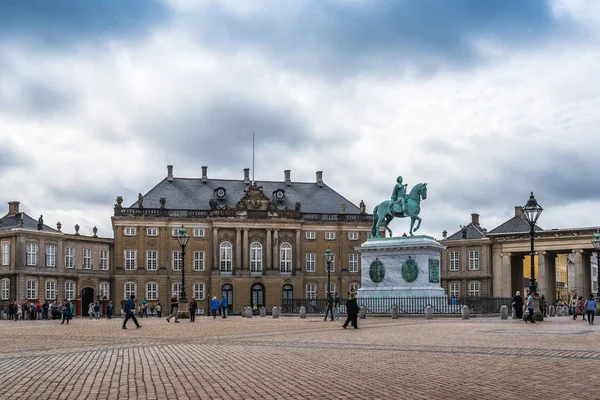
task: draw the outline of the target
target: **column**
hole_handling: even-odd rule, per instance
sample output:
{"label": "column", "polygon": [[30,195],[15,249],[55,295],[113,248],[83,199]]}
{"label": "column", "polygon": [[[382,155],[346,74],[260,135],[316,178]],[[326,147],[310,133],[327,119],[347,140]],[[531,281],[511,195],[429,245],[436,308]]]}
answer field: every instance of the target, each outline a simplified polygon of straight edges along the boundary
{"label": "column", "polygon": [[591,292],[591,280],[590,261],[589,256],[586,255],[583,250],[573,250],[574,257],[575,279],[575,283],[577,290],[577,295],[586,298]]}
{"label": "column", "polygon": [[248,237],[249,229],[247,228],[243,228],[243,262],[242,269],[245,269],[249,267],[249,250]]}
{"label": "column", "polygon": [[236,253],[236,263],[234,267],[236,269],[242,269],[242,249],[241,232],[242,228],[236,228],[236,241],[235,245]]}
{"label": "column", "polygon": [[275,271],[275,269],[279,269],[279,250],[278,233],[279,229],[273,229],[273,245],[272,249],[273,259],[273,263],[272,267]]}
{"label": "column", "polygon": [[[500,297],[511,297],[515,295],[512,293],[512,274],[511,253],[494,252],[492,268],[493,276],[493,296]],[[465,293],[461,293],[461,295],[465,295]]]}
{"label": "column", "polygon": [[215,271],[220,271],[219,258],[220,253],[219,253],[218,232],[218,228],[214,227],[216,228],[213,228],[213,263],[212,270]]}
{"label": "column", "polygon": [[547,296],[549,285],[549,275],[550,273],[548,263],[548,258],[553,255],[545,251],[540,251],[542,252],[537,252],[538,257],[538,291],[540,295],[545,294],[547,298]]}
{"label": "column", "polygon": [[273,269],[272,264],[272,242],[271,235],[272,229],[267,227],[266,232],[266,245],[265,249],[266,257],[266,263],[265,270]]}
{"label": "column", "polygon": [[301,270],[301,233],[300,229],[296,230],[295,244],[296,264],[296,270]]}

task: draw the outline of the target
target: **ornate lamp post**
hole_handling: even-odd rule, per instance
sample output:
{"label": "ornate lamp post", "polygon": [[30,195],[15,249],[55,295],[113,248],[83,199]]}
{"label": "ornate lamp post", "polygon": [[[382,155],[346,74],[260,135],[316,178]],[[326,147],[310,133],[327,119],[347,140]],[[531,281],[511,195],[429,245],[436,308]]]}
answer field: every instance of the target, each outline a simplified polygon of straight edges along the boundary
{"label": "ornate lamp post", "polygon": [[595,235],[592,241],[592,243],[597,253],[597,271],[598,275],[597,286],[597,299],[600,299],[600,230],[598,230]]}
{"label": "ornate lamp post", "polygon": [[185,248],[190,237],[187,235],[186,230],[183,225],[182,225],[178,232],[177,236],[177,240],[178,240],[181,247],[182,255],[182,262],[181,266],[182,274],[181,290],[180,297],[180,301],[184,301],[187,297],[185,287]]}
{"label": "ornate lamp post", "polygon": [[327,266],[328,279],[327,284],[328,284],[327,289],[327,295],[330,296],[330,280],[331,268],[331,264],[333,260],[333,254],[329,248],[328,248],[325,253],[325,259]]}
{"label": "ornate lamp post", "polygon": [[522,208],[523,215],[530,226],[530,241],[531,245],[530,254],[530,266],[531,270],[530,287],[530,291],[533,293],[538,294],[536,281],[535,277],[534,258],[534,236],[535,232],[534,228],[537,221],[543,210],[543,209],[538,203],[534,196],[532,191],[530,197],[527,202]]}

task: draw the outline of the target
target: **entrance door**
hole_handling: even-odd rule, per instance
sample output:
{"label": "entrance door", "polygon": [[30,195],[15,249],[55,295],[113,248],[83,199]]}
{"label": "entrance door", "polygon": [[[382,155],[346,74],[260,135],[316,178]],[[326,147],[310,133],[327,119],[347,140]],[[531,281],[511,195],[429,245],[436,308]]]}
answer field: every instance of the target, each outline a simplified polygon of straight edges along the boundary
{"label": "entrance door", "polygon": [[293,286],[290,284],[284,284],[282,290],[282,304],[283,312],[289,313],[290,312],[294,312],[292,311],[293,305]]}
{"label": "entrance door", "polygon": [[89,316],[88,310],[89,304],[94,302],[94,289],[89,287],[87,287],[82,289],[82,295],[81,293],[82,301],[82,316]]}
{"label": "entrance door", "polygon": [[256,303],[257,308],[258,307],[266,306],[265,305],[264,301],[265,297],[265,291],[264,287],[261,283],[257,283],[252,286],[251,291],[251,303],[253,307]]}
{"label": "entrance door", "polygon": [[230,313],[233,309],[233,288],[231,284],[225,284],[223,285],[222,286],[222,296],[224,296],[227,298],[228,306],[228,310]]}

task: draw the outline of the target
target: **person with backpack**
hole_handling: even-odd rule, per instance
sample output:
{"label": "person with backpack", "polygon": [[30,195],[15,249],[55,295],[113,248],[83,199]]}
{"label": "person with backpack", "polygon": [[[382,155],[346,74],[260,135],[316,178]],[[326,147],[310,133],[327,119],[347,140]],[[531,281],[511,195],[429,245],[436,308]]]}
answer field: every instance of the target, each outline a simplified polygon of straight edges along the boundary
{"label": "person with backpack", "polygon": [[597,309],[597,304],[593,293],[591,293],[588,298],[585,304],[585,308],[587,312],[588,318],[588,323],[592,325],[594,324],[595,313],[596,307]]}
{"label": "person with backpack", "polygon": [[127,329],[126,325],[129,319],[132,319],[138,329],[142,327],[138,322],[135,316],[135,311],[136,307],[134,302],[135,296],[134,294],[131,294],[129,299],[126,301],[124,310],[126,314],[126,317],[123,323],[122,328],[123,329]]}

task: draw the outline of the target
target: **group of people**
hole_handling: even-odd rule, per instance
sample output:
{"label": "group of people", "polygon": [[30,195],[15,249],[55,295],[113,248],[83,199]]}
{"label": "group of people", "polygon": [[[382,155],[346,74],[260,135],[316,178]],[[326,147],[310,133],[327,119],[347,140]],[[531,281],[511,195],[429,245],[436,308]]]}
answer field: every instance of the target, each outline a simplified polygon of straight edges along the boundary
{"label": "group of people", "polygon": [[50,318],[53,320],[61,319],[66,314],[70,315],[73,307],[70,301],[65,299],[65,302],[62,303],[46,301],[42,303],[38,300],[35,304],[26,300],[21,303],[14,301],[10,301],[9,305],[4,307],[3,312],[3,319],[14,321],[23,320],[49,320]]}
{"label": "group of people", "polygon": [[[597,303],[594,295],[592,292],[588,297],[588,299],[584,301],[582,296],[573,295],[570,304],[570,311],[575,321],[580,314],[586,321],[586,313],[589,324],[594,324],[594,318],[597,307]],[[517,291],[512,303],[517,318],[523,318],[523,308],[525,307],[528,312],[524,319],[525,322],[535,323],[533,316],[534,314],[535,302],[532,291],[528,291],[526,302],[524,300],[521,296],[519,291]],[[545,295],[542,295],[539,300],[539,311],[543,316],[547,316],[547,305]]]}

